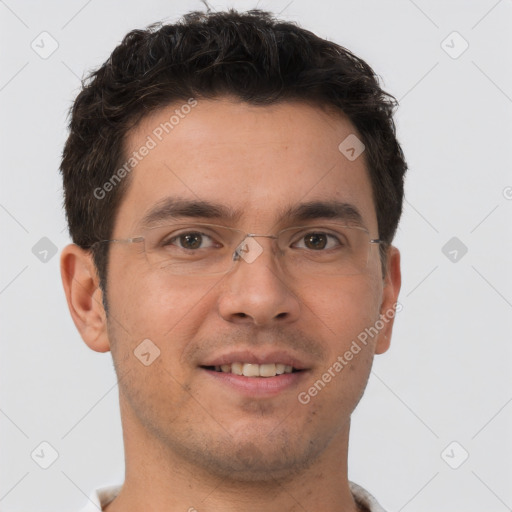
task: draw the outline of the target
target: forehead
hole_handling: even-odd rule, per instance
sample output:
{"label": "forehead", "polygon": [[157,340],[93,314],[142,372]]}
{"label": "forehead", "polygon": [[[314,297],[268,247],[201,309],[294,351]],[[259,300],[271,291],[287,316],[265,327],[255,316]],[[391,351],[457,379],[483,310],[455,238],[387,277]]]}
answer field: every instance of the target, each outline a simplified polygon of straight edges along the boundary
{"label": "forehead", "polygon": [[357,134],[355,128],[345,116],[327,112],[319,107],[300,102],[284,102],[268,106],[255,106],[233,99],[223,98],[212,100],[199,99],[195,102],[176,103],[161,109],[144,118],[125,140],[126,158],[135,164],[130,173],[130,181],[119,209],[115,230],[118,234],[136,227],[152,207],[170,197],[225,205],[247,229],[265,228],[278,222],[280,214],[302,203],[339,201],[354,205],[360,213],[369,229],[376,225],[371,186],[363,152],[360,157],[351,160],[338,147],[346,140],[353,141]]}

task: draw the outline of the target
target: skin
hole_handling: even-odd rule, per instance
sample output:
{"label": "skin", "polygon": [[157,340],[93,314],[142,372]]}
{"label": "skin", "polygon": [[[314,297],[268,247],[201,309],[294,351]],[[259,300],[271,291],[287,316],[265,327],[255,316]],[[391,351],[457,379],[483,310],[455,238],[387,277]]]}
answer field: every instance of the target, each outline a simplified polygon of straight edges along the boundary
{"label": "skin", "polygon": [[[98,352],[111,351],[118,377],[126,461],[126,480],[118,497],[106,508],[110,512],[187,510],[234,511],[358,511],[348,486],[347,463],[350,416],[364,391],[374,356],[389,349],[392,320],[306,405],[298,402],[297,393],[309,389],[366,328],[373,325],[397,300],[400,287],[400,260],[397,248],[389,247],[386,275],[382,274],[377,245],[372,248],[368,267],[362,275],[291,279],[278,270],[269,239],[257,239],[264,251],[253,263],[239,262],[228,275],[204,278],[172,276],[149,266],[139,244],[111,244],[107,284],[109,316],[104,313],[97,275],[90,255],[73,244],[64,248],[61,261],[63,282],[72,317],[87,346]],[[230,225],[252,233],[271,233],[288,226],[280,217],[283,207],[303,202],[337,200],[356,205],[372,238],[378,238],[377,219],[364,154],[351,163],[337,147],[355,129],[346,117],[297,101],[259,108],[226,97],[202,101],[132,170],[129,186],[116,216],[113,239],[140,235],[139,221],[147,211],[166,196],[213,201],[239,211],[239,218]],[[247,348],[263,352],[274,348],[286,350],[308,363],[308,372],[299,385],[271,397],[248,397],[213,380],[198,365],[229,348]],[[127,138],[127,148],[135,151],[161,122],[167,121],[177,105],[171,105],[145,118]],[[142,340],[149,338],[160,350],[160,357],[146,367],[132,353]]]}

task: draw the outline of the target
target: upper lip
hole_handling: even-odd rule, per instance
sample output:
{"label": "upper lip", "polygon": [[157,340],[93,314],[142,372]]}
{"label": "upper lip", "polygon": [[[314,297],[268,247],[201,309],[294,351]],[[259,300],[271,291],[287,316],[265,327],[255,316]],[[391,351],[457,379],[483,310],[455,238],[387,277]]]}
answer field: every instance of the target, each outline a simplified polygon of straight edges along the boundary
{"label": "upper lip", "polygon": [[309,368],[310,366],[307,362],[293,355],[286,351],[280,350],[260,350],[257,352],[253,350],[236,350],[220,355],[212,356],[199,366],[220,366],[235,363],[264,364],[279,363],[289,365],[298,370],[304,370]]}

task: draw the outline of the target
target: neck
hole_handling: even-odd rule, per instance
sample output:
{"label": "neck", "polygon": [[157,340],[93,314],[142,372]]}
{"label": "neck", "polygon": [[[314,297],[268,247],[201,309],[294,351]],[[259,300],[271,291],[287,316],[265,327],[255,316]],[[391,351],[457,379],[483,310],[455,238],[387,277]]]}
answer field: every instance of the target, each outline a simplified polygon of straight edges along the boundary
{"label": "neck", "polygon": [[218,475],[177,454],[141,425],[129,407],[121,401],[126,467],[125,482],[117,498],[106,508],[107,512],[134,512],[142,510],[161,512],[173,510],[194,511],[207,510],[211,512],[234,512],[242,509],[247,512],[258,512],[262,510],[270,512],[297,512],[307,510],[322,510],[326,512],[356,512],[358,509],[349,488],[347,473],[349,422],[343,427],[316,461],[300,472],[275,478],[255,478],[250,481]]}

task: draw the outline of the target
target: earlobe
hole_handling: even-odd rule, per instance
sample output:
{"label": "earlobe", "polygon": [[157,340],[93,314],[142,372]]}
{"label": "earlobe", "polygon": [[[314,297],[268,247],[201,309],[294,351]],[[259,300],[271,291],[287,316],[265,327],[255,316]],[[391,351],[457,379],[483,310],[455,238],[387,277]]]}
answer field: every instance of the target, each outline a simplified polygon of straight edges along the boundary
{"label": "earlobe", "polygon": [[399,310],[397,307],[399,294],[401,285],[400,252],[396,247],[390,246],[388,250],[386,265],[386,274],[384,280],[383,298],[381,304],[380,317],[382,328],[379,333],[379,335],[375,349],[375,354],[381,354],[385,352],[389,349],[390,345],[393,325],[395,316]]}
{"label": "earlobe", "polygon": [[61,256],[61,275],[68,306],[73,320],[85,343],[94,351],[103,352],[110,350],[110,346],[107,333],[106,318],[102,298],[102,292],[99,286],[99,280],[91,253],[71,243],[63,249]]}

